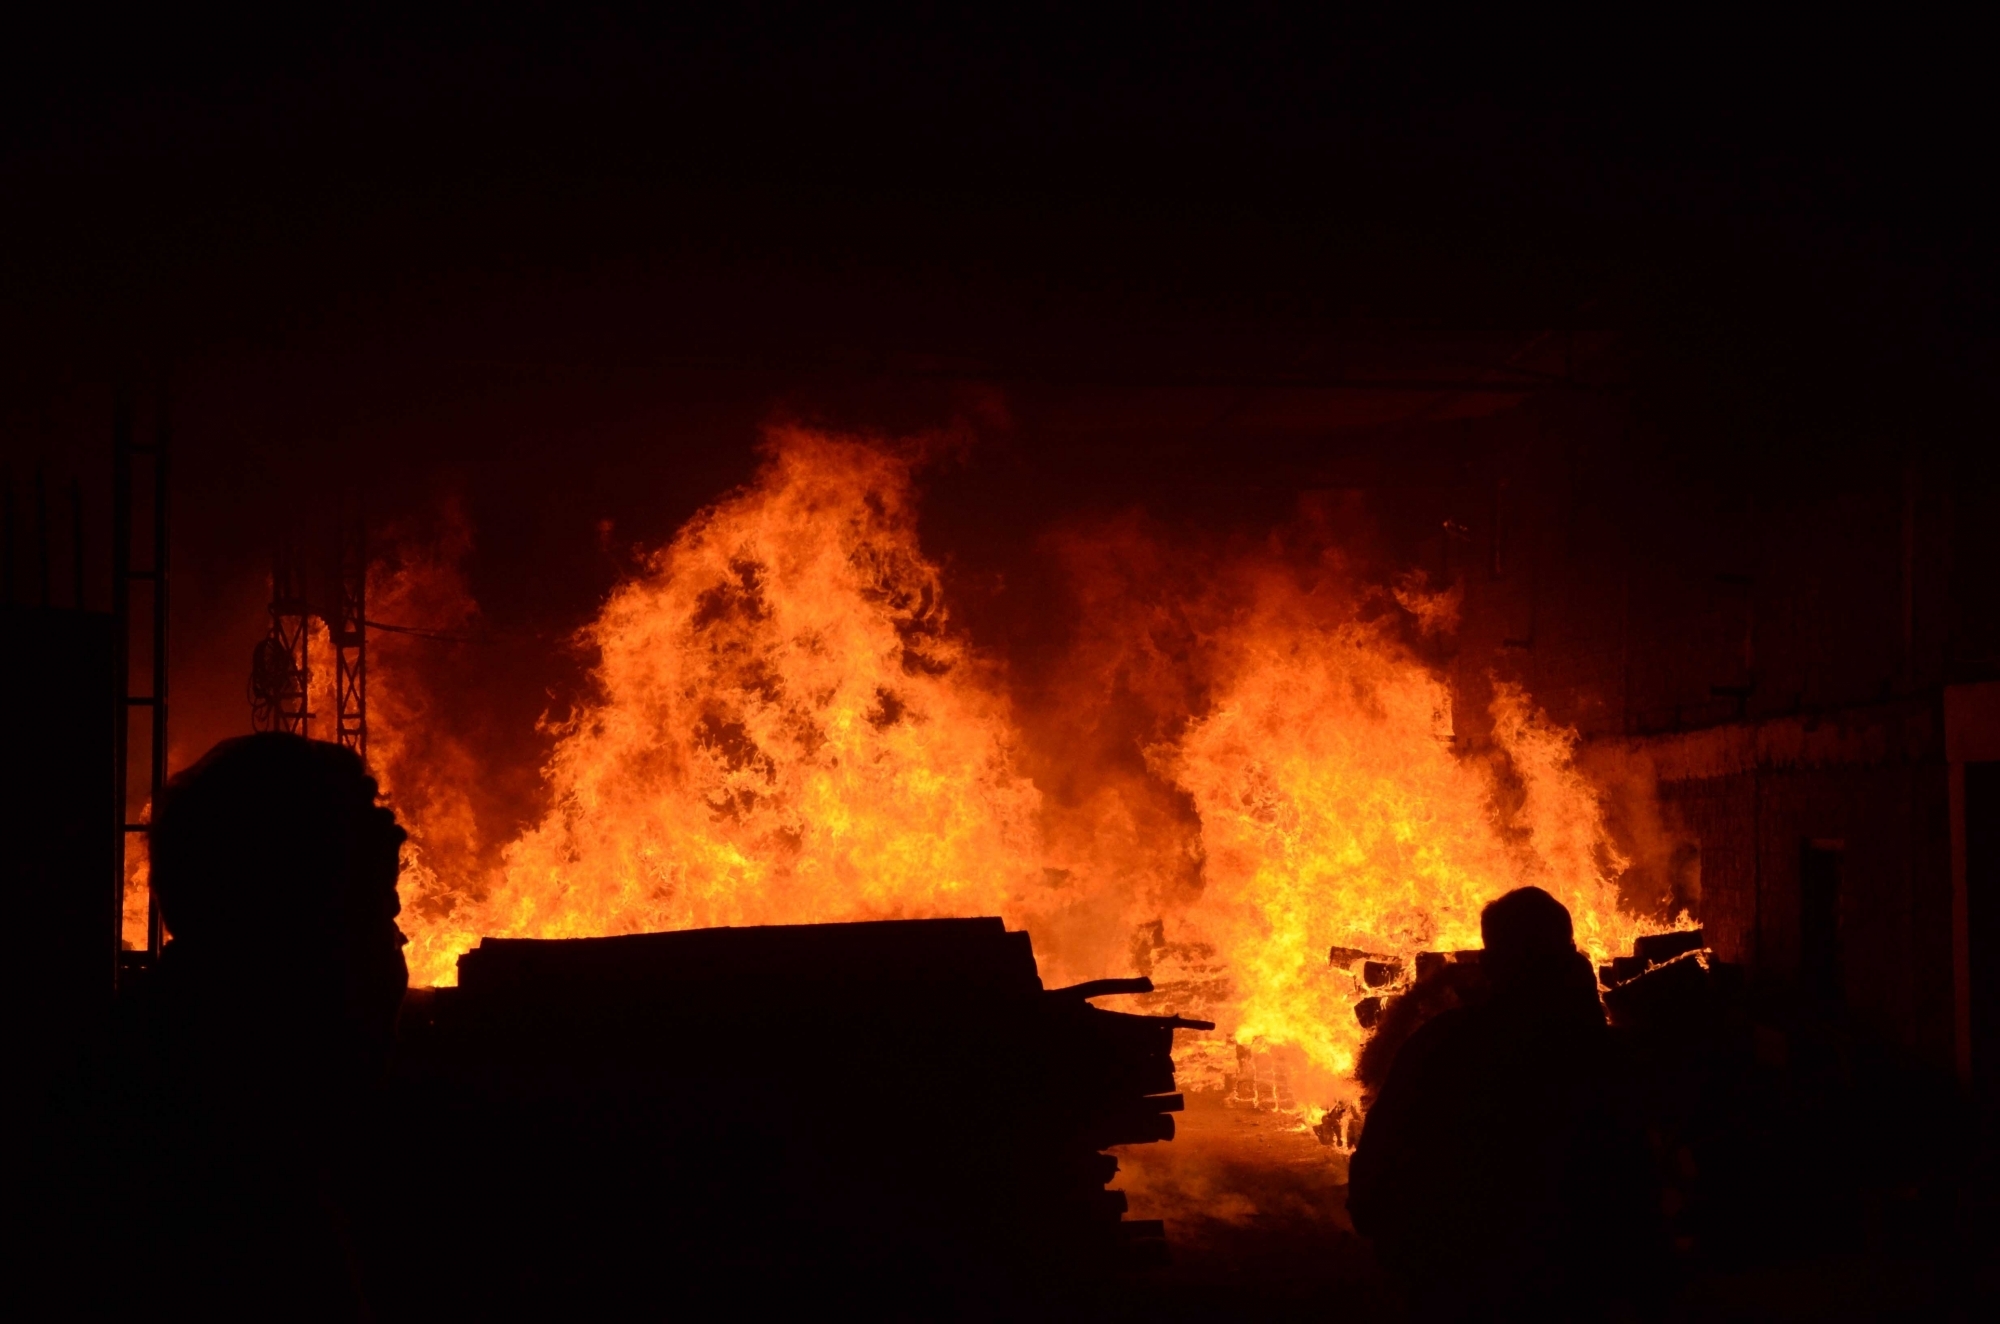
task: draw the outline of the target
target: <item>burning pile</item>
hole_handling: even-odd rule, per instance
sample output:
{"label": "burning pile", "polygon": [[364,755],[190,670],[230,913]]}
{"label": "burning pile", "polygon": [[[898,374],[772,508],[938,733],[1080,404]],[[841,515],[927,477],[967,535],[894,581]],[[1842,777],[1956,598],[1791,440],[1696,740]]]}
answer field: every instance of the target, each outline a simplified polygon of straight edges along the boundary
{"label": "burning pile", "polygon": [[552,804],[544,820],[510,845],[496,878],[429,880],[410,895],[413,979],[447,983],[455,957],[483,936],[575,937],[724,925],[1000,913],[1019,923],[1035,908],[1034,787],[1015,770],[1005,703],[995,679],[949,627],[936,569],[918,552],[908,464],[881,450],[802,433],[782,436],[765,482],[704,512],[612,597],[588,633],[602,699],[567,722],[547,771]]}
{"label": "burning pile", "polygon": [[[1354,1009],[1372,995],[1360,961],[1328,963],[1329,946],[1412,969],[1417,953],[1477,946],[1480,905],[1529,881],[1556,893],[1574,912],[1580,943],[1598,960],[1627,949],[1643,925],[1618,907],[1617,879],[1627,864],[1608,832],[1599,793],[1572,763],[1574,734],[1548,726],[1522,690],[1496,684],[1490,747],[1470,756],[1457,740],[1450,687],[1418,654],[1455,620],[1455,600],[1411,578],[1392,588],[1368,585],[1334,550],[1263,547],[1193,564],[1129,521],[1052,540],[1070,567],[1081,621],[1063,662],[1038,689],[973,650],[949,614],[939,570],[918,545],[912,454],[890,445],[793,429],[775,432],[758,479],[702,512],[611,596],[583,639],[594,653],[595,696],[556,728],[544,815],[479,871],[434,845],[467,837],[449,759],[399,757],[396,735],[378,739],[387,788],[405,808],[419,850],[404,887],[414,983],[445,984],[480,937],[583,937],[713,926],[996,914],[1032,935],[1054,980],[1079,980],[1140,966],[1159,986],[1150,1006],[1217,1019],[1214,1036],[1182,1045],[1183,1086],[1218,1087],[1236,1071],[1237,1049],[1284,1055],[1289,1088],[1305,1104],[1346,1098],[1364,1030]],[[414,678],[378,661],[379,686],[414,693]]]}
{"label": "burning pile", "polygon": [[653,1311],[722,1293],[744,1305],[787,1275],[950,1318],[964,1293],[990,1307],[996,1291],[1033,1292],[1046,1281],[1161,1255],[1159,1222],[1122,1219],[1126,1196],[1103,1188],[1119,1167],[1102,1149],[1172,1138],[1179,1108],[1170,1053],[1175,1030],[1207,1024],[1100,1010],[1088,998],[1143,989],[1143,979],[1044,991],[1028,936],[989,918],[707,929],[581,940],[488,939],[461,960],[459,985],[414,1001],[398,1071],[404,1107],[485,1160],[453,1179],[449,1219],[424,1229],[421,1252],[396,1256],[412,1277],[396,1293],[411,1314],[615,1313],[643,1301]]}

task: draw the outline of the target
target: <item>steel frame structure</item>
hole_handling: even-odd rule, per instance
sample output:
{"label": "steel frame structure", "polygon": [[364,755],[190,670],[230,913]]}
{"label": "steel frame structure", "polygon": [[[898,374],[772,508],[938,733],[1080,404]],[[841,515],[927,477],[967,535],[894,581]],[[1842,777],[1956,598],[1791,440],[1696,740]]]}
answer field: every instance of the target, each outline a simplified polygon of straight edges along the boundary
{"label": "steel frame structure", "polygon": [[301,571],[287,543],[274,554],[272,572],[271,631],[254,650],[249,687],[253,730],[309,735],[311,718],[309,686],[310,666],[310,610]]}
{"label": "steel frame structure", "polygon": [[[324,577],[313,577],[289,540],[281,544],[272,565],[271,630],[254,650],[248,691],[253,729],[312,736],[315,718],[330,715],[333,720],[332,741],[367,757],[366,543],[364,522],[355,506],[344,514]],[[312,710],[313,624],[316,620],[325,626],[333,670],[331,715]]]}
{"label": "steel frame structure", "polygon": [[366,691],[366,583],[368,563],[364,523],[357,508],[343,513],[333,588],[332,612],[325,616],[334,662],[335,742],[355,750],[365,761],[367,754]]}
{"label": "steel frame structure", "polygon": [[[113,563],[114,670],[117,686],[115,741],[115,802],[118,814],[117,871],[112,896],[112,950],[118,954],[117,977],[149,968],[163,947],[164,931],[156,892],[149,899],[145,952],[124,953],[123,921],[129,847],[132,834],[146,832],[149,824],[134,817],[130,801],[131,719],[135,709],[150,711],[150,755],[147,766],[145,813],[148,819],[166,779],[168,715],[169,504],[170,444],[167,399],[161,388],[151,444],[135,440],[135,407],[130,391],[120,391],[113,408]],[[133,587],[150,586],[150,683],[144,693],[133,692]],[[151,553],[148,564],[135,566],[134,469],[143,460],[151,476]]]}

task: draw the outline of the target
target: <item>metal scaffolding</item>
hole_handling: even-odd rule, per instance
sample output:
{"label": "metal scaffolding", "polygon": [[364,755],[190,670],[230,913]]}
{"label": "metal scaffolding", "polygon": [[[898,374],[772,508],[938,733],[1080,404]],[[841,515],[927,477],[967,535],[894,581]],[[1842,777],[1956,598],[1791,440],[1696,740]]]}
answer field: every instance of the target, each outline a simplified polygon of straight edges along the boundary
{"label": "metal scaffolding", "polygon": [[303,574],[289,544],[282,544],[273,557],[271,610],[272,624],[269,634],[258,643],[253,653],[249,690],[253,729],[309,735],[311,716],[309,701],[311,610],[307,601]]}
{"label": "metal scaffolding", "polygon": [[344,513],[341,525],[331,613],[326,616],[335,668],[335,741],[367,758],[366,695],[367,691],[365,602],[366,598],[367,554],[364,524],[357,509]]}
{"label": "metal scaffolding", "polygon": [[[270,631],[254,650],[248,688],[253,729],[313,736],[315,718],[332,716],[330,739],[367,757],[366,596],[367,554],[364,523],[357,506],[350,503],[342,518],[329,556],[317,563],[299,555],[296,543],[286,540],[273,557]],[[325,630],[325,644],[332,661],[331,715],[313,711],[313,640],[317,626]]]}
{"label": "metal scaffolding", "polygon": [[[144,952],[123,953],[123,920],[130,840],[133,834],[146,832],[148,824],[132,812],[130,777],[132,719],[136,710],[149,713],[150,752],[145,781],[144,814],[149,818],[166,778],[168,715],[168,552],[169,432],[166,396],[161,390],[151,444],[135,440],[134,402],[129,392],[121,392],[113,407],[114,494],[113,589],[114,672],[118,688],[115,733],[115,801],[119,817],[119,844],[112,912],[114,951],[121,951],[120,975],[133,968],[145,969],[158,956],[164,937],[157,894],[150,895]],[[143,465],[150,473],[151,554],[145,565],[135,565],[135,470]],[[150,630],[143,649],[135,649],[134,590],[150,599]],[[150,684],[136,693],[132,673],[136,654],[150,662]]]}

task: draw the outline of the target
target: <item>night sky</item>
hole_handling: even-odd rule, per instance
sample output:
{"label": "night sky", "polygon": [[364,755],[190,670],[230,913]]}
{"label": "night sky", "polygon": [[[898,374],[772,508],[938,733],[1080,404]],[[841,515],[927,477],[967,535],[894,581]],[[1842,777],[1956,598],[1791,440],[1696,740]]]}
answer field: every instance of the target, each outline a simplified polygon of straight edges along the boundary
{"label": "night sky", "polygon": [[[968,573],[1008,564],[1053,520],[1140,505],[1168,520],[1265,521],[1330,457],[1371,446],[1394,407],[1367,393],[1284,394],[1297,381],[1395,375],[1464,379],[1534,344],[1595,346],[1660,433],[1757,482],[1804,468],[1858,482],[1894,447],[1976,442],[1992,392],[1994,218],[1979,44],[1963,31],[1709,21],[1679,9],[1597,28],[1518,15],[1480,31],[1441,15],[1413,34],[1162,7],[863,20],[756,5],[707,19],[465,7],[440,21],[282,7],[211,19],[50,11],[13,28],[0,59],[0,435],[17,486],[36,462],[86,485],[94,593],[106,597],[109,387],[119,377],[170,382],[178,449],[176,665],[187,739],[240,728],[247,650],[261,628],[263,559],[274,531],[351,483],[379,522],[425,518],[456,497],[475,527],[472,585],[492,629],[553,640],[582,622],[630,558],[752,470],[759,427],[778,415],[890,432],[958,425],[973,442],[932,476],[926,545]],[[512,700],[530,717],[547,692],[537,678]]]}

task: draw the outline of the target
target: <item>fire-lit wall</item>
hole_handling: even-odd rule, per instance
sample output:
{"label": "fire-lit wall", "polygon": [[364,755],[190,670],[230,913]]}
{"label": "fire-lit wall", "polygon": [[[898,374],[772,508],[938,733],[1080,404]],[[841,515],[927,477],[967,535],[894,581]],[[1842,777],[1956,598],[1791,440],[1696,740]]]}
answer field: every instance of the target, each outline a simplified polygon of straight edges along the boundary
{"label": "fire-lit wall", "polygon": [[1991,531],[2000,519],[1992,491],[1941,450],[1871,467],[1809,456],[1748,471],[1694,458],[1637,425],[1612,401],[1538,404],[1491,422],[1461,444],[1457,478],[1422,500],[1423,550],[1464,584],[1464,618],[1452,667],[1462,712],[1476,713],[1492,676],[1520,679],[1555,720],[1574,724],[1585,738],[1584,762],[1656,785],[1661,830],[1686,842],[1687,877],[1665,882],[1690,899],[1717,952],[1745,964],[1773,1003],[1799,1004],[1830,949],[1853,1028],[1936,1066],[1951,1065],[1964,1010],[1954,992],[1953,856],[1943,710],[1946,685],[2000,675]]}
{"label": "fire-lit wall", "polygon": [[[1690,776],[1662,782],[1663,796],[1701,847],[1702,918],[1716,949],[1756,971],[1767,984],[1803,991],[1811,961],[1806,884],[1807,857],[1816,852],[1831,858],[1840,993],[1862,1027],[1936,1064],[1951,1061],[1953,1016],[1951,884],[1946,770],[1936,741],[1884,757],[1820,762],[1774,758],[1731,760],[1728,739],[1662,738],[1653,743],[1680,754],[1699,744],[1715,761],[1686,768]],[[1740,728],[1701,734],[1735,736]]]}

